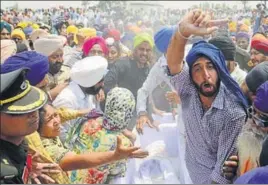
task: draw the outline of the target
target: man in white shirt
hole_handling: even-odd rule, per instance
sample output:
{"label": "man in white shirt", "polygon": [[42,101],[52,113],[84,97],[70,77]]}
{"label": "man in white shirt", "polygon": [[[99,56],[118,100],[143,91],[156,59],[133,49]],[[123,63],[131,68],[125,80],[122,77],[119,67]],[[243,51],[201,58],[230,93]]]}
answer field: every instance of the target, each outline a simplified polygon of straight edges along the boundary
{"label": "man in white shirt", "polygon": [[[137,120],[137,130],[139,133],[143,133],[143,126],[146,122],[150,123],[149,117],[147,113],[147,109],[146,105],[147,99],[152,93],[157,86],[164,82],[168,85],[170,89],[175,91],[173,86],[170,82],[170,80],[166,74],[167,62],[165,54],[169,45],[170,40],[176,29],[174,25],[173,27],[165,27],[155,34],[154,39],[156,46],[159,51],[163,53],[163,54],[155,64],[150,71],[148,76],[142,87],[138,90],[137,101],[137,113],[139,116]],[[175,111],[179,113],[177,118],[179,131],[180,135],[179,134],[180,158],[180,182],[183,183],[190,184],[192,183],[187,170],[184,157],[185,151],[185,132],[184,123],[182,119],[181,110],[181,105],[175,99],[179,97],[176,92],[172,92],[173,96],[177,96],[173,98],[175,104],[178,104],[178,110]],[[187,44],[186,55],[190,49],[192,45]],[[169,91],[169,96],[171,96],[171,94]]]}
{"label": "man in white shirt", "polygon": [[[90,57],[87,57],[75,63],[70,72],[71,78],[71,82],[57,97],[52,104],[57,108],[64,107],[76,110],[85,109],[100,109],[99,102],[96,101],[95,96],[103,88],[104,84],[103,80],[105,74],[107,70],[108,63],[106,59],[100,56],[94,56]],[[60,138],[63,143],[65,142],[67,134],[73,126],[77,120],[71,120],[62,125]]]}

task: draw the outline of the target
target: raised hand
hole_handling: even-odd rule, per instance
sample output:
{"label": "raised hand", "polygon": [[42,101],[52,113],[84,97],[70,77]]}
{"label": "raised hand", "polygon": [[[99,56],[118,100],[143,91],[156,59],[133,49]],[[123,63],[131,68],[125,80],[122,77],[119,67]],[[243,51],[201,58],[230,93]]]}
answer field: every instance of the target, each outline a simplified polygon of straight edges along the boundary
{"label": "raised hand", "polygon": [[208,35],[217,30],[218,28],[217,26],[228,23],[228,19],[216,20],[211,20],[211,16],[207,13],[202,11],[202,10],[197,9],[192,11],[191,11],[180,21],[179,26],[179,30],[183,37],[189,37],[192,35],[196,35],[201,36]]}

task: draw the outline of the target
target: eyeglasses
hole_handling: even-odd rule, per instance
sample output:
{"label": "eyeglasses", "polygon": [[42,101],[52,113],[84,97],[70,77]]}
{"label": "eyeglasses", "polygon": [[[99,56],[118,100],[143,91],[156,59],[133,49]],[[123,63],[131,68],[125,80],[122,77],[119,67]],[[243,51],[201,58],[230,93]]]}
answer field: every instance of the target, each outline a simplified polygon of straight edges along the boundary
{"label": "eyeglasses", "polygon": [[248,111],[249,118],[251,118],[257,126],[264,127],[268,127],[268,116],[261,114],[257,114],[255,109],[253,107],[249,107],[251,108],[248,108],[247,113]]}

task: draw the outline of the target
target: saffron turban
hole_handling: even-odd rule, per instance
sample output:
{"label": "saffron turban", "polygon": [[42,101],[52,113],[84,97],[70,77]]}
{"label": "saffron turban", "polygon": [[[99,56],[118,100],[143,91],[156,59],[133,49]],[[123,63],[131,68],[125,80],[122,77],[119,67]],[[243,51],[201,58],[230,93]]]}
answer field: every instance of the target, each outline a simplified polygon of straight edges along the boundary
{"label": "saffron turban", "polygon": [[253,48],[262,53],[265,55],[268,55],[268,39],[262,34],[259,33],[255,34],[252,38],[251,44],[251,48]]}

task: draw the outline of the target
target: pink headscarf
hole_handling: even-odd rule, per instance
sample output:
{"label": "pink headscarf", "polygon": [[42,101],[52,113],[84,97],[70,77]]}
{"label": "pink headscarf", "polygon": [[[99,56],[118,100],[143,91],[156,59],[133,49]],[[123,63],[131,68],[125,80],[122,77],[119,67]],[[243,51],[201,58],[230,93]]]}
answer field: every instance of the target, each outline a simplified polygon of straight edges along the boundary
{"label": "pink headscarf", "polygon": [[87,56],[90,52],[93,46],[96,44],[100,45],[100,46],[102,49],[104,54],[107,55],[108,53],[108,48],[105,41],[102,37],[96,37],[88,39],[84,42],[83,47],[83,51],[84,55],[86,55]]}

